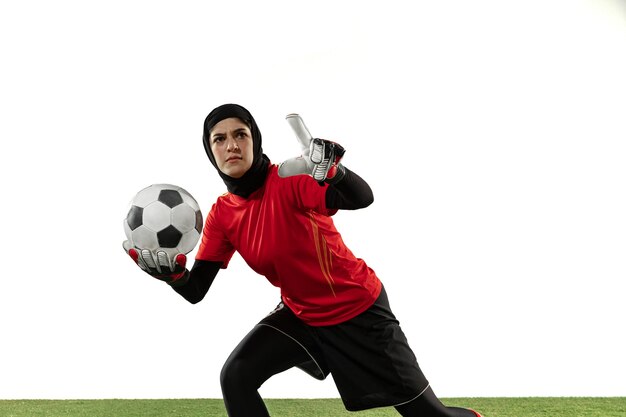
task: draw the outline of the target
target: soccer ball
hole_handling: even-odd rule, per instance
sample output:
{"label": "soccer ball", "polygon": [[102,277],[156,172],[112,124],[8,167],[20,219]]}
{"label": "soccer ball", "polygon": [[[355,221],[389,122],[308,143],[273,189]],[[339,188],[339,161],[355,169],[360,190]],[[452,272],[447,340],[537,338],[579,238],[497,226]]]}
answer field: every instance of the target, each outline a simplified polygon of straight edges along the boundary
{"label": "soccer ball", "polygon": [[164,251],[171,259],[175,259],[176,255],[180,253],[186,254],[192,251],[197,243],[201,234],[203,222],[201,211],[197,202],[187,191],[180,187],[168,184],[154,184],[138,192],[132,201],[130,209],[123,223],[126,236],[131,246],[141,250],[148,249],[154,254],[159,251]]}

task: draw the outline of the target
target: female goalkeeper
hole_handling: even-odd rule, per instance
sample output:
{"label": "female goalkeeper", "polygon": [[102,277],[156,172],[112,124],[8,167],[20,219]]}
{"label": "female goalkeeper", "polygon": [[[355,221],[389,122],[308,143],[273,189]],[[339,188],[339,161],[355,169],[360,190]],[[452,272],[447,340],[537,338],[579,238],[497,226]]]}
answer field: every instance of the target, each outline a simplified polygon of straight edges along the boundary
{"label": "female goalkeeper", "polygon": [[386,292],[375,272],[346,247],[331,217],[338,209],[352,210],[366,207],[373,202],[373,194],[367,183],[340,163],[344,148],[332,141],[315,139],[301,157],[274,166],[263,153],[261,134],[253,117],[244,107],[228,103],[212,110],[204,122],[203,144],[209,159],[226,185],[228,192],[218,198],[208,214],[194,264],[190,271],[186,269],[186,257],[181,253],[170,263],[140,248],[126,248],[128,253],[139,266],[151,275],[166,282],[189,302],[196,303],[203,299],[219,270],[227,267],[234,252],[238,252],[252,269],[281,289],[281,302],[271,314],[261,320],[244,338],[228,358],[221,372],[221,385],[226,408],[230,417],[261,417],[269,414],[257,390],[269,377],[296,366],[318,379],[325,379],[331,372],[346,409],[352,411],[392,406],[403,416],[454,417],[475,417],[480,415],[470,410],[445,406],[439,401],[419,367],[416,359],[390,307]]}

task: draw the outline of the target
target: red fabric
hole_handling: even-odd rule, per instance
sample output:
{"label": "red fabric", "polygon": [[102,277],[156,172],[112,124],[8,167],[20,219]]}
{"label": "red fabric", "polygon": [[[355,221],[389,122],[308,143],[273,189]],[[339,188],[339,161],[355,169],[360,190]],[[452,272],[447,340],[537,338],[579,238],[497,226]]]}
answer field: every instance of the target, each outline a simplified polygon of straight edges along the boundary
{"label": "red fabric", "polygon": [[316,326],[333,325],[351,319],[372,305],[380,293],[381,284],[375,273],[346,247],[331,218],[336,211],[325,207],[325,194],[327,185],[321,186],[309,176],[301,175],[281,179],[277,173],[277,166],[273,165],[269,171],[267,180],[262,188],[256,191],[247,199],[228,193],[220,196],[207,216],[200,246],[195,259],[222,262],[223,268],[227,267],[232,256],[236,250],[254,271],[264,276],[274,285],[280,288],[283,300],[303,322]]}
{"label": "red fabric", "polygon": [[[176,255],[175,262],[183,268],[183,270],[185,269],[187,260],[187,258],[185,254],[180,253]],[[184,270],[183,272],[184,275]]]}
{"label": "red fabric", "polygon": [[135,263],[138,263],[138,259],[139,255],[137,251],[133,248],[130,248],[128,252],[129,256],[132,258]]}

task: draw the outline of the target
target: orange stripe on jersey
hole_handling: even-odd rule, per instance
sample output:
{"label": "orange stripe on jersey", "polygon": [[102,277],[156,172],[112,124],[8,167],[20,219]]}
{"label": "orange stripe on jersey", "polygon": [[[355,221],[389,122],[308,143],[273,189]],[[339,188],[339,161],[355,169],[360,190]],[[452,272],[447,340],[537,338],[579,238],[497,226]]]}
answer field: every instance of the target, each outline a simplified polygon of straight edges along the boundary
{"label": "orange stripe on jersey", "polygon": [[309,212],[309,216],[313,231],[313,236],[316,250],[321,271],[333,294],[336,297],[334,289],[334,280],[331,274],[332,266],[332,252],[327,248],[327,243],[323,235],[320,233],[318,225],[313,215]]}

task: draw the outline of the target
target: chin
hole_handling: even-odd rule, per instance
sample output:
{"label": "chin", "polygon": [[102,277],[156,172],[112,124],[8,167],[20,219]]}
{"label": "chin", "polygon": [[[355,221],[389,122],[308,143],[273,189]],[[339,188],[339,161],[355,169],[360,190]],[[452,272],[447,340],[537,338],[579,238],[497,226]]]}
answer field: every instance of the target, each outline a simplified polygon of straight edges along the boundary
{"label": "chin", "polygon": [[242,177],[245,173],[245,171],[243,172],[239,170],[227,170],[222,172],[232,178],[236,178],[237,179]]}

